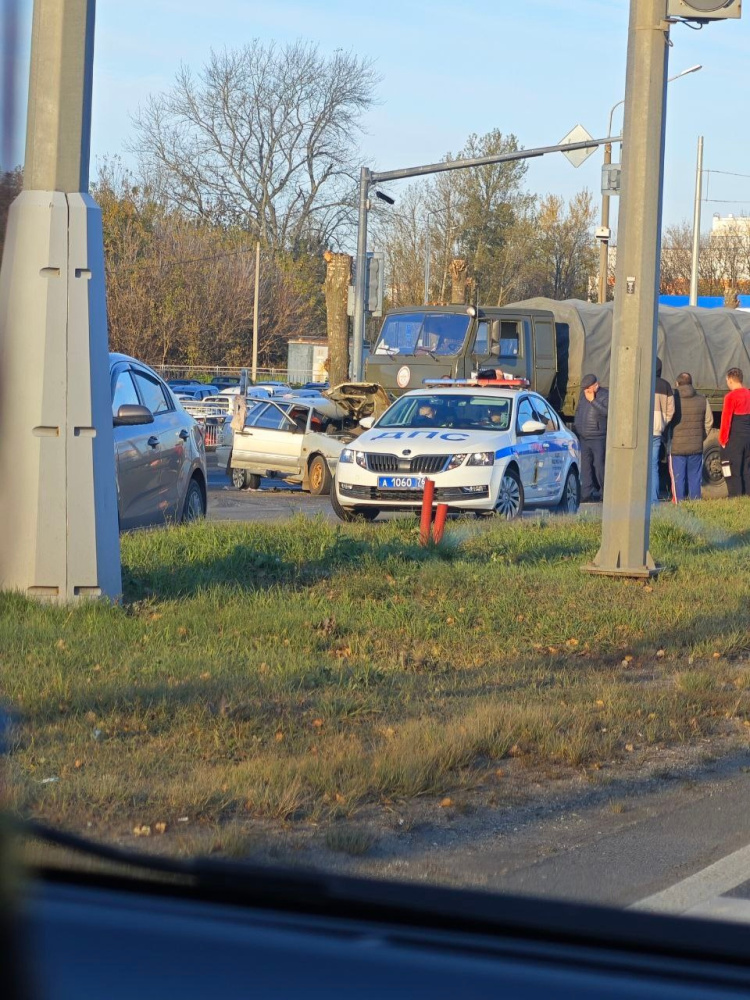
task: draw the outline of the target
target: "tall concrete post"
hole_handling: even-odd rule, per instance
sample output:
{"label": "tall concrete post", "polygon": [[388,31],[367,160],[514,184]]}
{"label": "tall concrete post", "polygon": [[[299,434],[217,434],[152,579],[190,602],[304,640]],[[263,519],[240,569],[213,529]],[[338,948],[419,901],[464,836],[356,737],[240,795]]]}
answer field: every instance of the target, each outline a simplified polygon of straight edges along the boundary
{"label": "tall concrete post", "polygon": [[24,190],[11,206],[0,283],[0,588],[61,602],[101,596],[116,598],[121,592],[120,559],[112,415],[109,372],[101,212],[88,194],[95,0],[34,0]]}
{"label": "tall concrete post", "polygon": [[689,293],[689,305],[697,307],[699,278],[700,238],[701,218],[702,182],[704,137],[700,136],[698,140],[696,174],[696,181],[694,207],[690,286]]}
{"label": "tall concrete post", "polygon": [[657,323],[669,25],[666,19],[667,0],[631,0],[627,65],[621,201],[618,224],[618,252],[610,378],[610,405],[606,453],[602,535],[601,547],[590,570],[604,574],[641,577],[657,572],[649,550],[651,452]]}

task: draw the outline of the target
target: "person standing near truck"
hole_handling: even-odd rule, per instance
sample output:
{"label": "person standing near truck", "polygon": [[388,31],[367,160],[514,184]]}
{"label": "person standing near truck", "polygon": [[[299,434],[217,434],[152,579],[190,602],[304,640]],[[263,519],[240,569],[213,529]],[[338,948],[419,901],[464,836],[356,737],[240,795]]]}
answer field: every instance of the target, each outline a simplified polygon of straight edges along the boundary
{"label": "person standing near truck", "polygon": [[724,399],[719,435],[719,440],[722,450],[722,465],[725,474],[729,496],[733,497],[750,494],[750,391],[743,384],[743,371],[738,368],[730,368],[725,378],[729,390]]}
{"label": "person standing near truck", "polygon": [[659,503],[659,462],[662,444],[666,433],[675,413],[675,402],[672,388],[666,380],[661,377],[662,369],[661,359],[657,357],[656,362],[656,373],[653,420],[651,461],[652,480],[651,485],[651,504]]}
{"label": "person standing near truck", "polygon": [[671,426],[671,439],[669,466],[673,501],[678,502],[687,499],[700,499],[703,467],[703,444],[713,427],[713,414],[706,397],[696,392],[690,372],[682,372],[677,376],[676,383],[675,413]]}
{"label": "person standing near truck", "polygon": [[600,386],[597,377],[593,374],[587,374],[582,378],[581,385],[582,392],[575,413],[573,425],[581,445],[581,502],[595,502],[602,498],[604,486],[606,439],[607,430],[609,393],[607,389]]}

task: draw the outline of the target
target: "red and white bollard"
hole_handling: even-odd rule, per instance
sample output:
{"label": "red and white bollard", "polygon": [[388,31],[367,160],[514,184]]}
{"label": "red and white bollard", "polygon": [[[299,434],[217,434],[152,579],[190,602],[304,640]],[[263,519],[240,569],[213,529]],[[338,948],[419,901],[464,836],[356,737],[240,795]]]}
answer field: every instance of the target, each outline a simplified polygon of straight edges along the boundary
{"label": "red and white bollard", "polygon": [[433,540],[436,545],[442,541],[448,510],[448,505],[443,503],[438,503],[436,510],[433,528]]}
{"label": "red and white bollard", "polygon": [[430,479],[425,480],[424,490],[420,522],[420,545],[425,546],[429,544],[430,539],[432,516],[432,509],[435,485],[434,481]]}

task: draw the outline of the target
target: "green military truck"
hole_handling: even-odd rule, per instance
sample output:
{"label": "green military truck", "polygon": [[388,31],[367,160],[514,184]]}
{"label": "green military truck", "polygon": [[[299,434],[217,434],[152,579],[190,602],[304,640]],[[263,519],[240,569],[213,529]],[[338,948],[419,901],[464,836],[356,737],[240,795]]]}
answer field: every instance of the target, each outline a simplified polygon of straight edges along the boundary
{"label": "green military truck", "polygon": [[[388,313],[366,363],[365,380],[378,383],[395,395],[422,386],[424,378],[467,378],[483,368],[497,368],[512,376],[528,378],[532,388],[547,398],[568,422],[572,421],[583,375],[592,371],[605,386],[609,384],[613,304],[599,305],[577,300],[558,301],[545,298],[535,298],[502,307],[473,309],[460,306],[398,308]],[[690,371],[697,390],[708,397],[718,426],[726,386],[724,376],[729,367],[739,366],[750,378],[750,311],[661,306],[659,310],[658,353],[663,363],[663,375],[672,385],[680,371]],[[704,447],[704,477],[714,484],[722,480],[717,431],[712,432]]]}

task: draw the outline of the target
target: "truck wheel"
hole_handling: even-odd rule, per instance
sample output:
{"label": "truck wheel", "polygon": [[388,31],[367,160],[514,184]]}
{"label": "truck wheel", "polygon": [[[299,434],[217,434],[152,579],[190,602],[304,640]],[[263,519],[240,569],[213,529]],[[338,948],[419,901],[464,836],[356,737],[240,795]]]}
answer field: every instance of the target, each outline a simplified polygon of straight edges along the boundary
{"label": "truck wheel", "polygon": [[510,520],[516,519],[521,515],[524,505],[524,493],[520,475],[512,466],[504,471],[494,509],[495,515]]}
{"label": "truck wheel", "polygon": [[717,434],[714,430],[709,436],[704,446],[703,459],[703,482],[710,485],[718,485],[724,480],[721,464],[721,452]]}
{"label": "truck wheel", "polygon": [[557,512],[565,514],[574,514],[579,510],[581,492],[579,476],[576,470],[571,468],[568,472],[560,501],[556,507]]}
{"label": "truck wheel", "polygon": [[332,508],[340,520],[349,523],[363,520],[368,521],[373,521],[381,511],[377,508],[365,507],[367,508],[345,507],[340,504],[337,497],[335,487],[330,492],[330,499]]}
{"label": "truck wheel", "polygon": [[315,455],[310,462],[308,473],[311,494],[317,496],[330,494],[332,479],[328,465],[325,459],[322,455]]}
{"label": "truck wheel", "polygon": [[231,471],[232,482],[235,488],[244,490],[249,489],[258,489],[260,486],[261,478],[259,475],[249,473],[246,469],[233,468]]}

